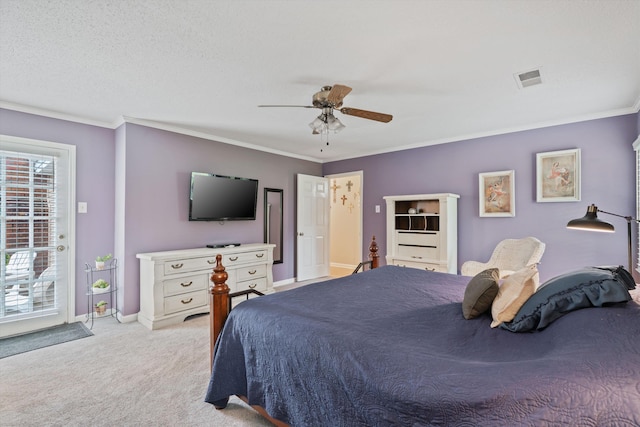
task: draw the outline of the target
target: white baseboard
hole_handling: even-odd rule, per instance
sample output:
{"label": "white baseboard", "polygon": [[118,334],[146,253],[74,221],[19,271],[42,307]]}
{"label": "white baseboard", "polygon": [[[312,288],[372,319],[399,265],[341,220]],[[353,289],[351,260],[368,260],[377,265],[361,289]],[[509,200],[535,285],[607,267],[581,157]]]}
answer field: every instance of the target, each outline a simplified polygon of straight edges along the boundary
{"label": "white baseboard", "polygon": [[[129,315],[124,316],[121,312],[117,312],[116,316],[121,323],[129,323],[137,321],[137,313]],[[113,314],[113,309],[108,309],[104,315],[95,317],[95,319],[101,319],[109,316]],[[83,322],[87,320],[87,315],[85,314],[75,316],[75,320],[79,322]]]}
{"label": "white baseboard", "polygon": [[338,263],[330,263],[330,267],[341,268],[345,269],[354,270],[357,266],[357,265]]}
{"label": "white baseboard", "polygon": [[289,284],[295,283],[295,278],[291,278],[289,279],[281,280],[273,283],[273,287],[276,288],[282,286],[291,285]]}

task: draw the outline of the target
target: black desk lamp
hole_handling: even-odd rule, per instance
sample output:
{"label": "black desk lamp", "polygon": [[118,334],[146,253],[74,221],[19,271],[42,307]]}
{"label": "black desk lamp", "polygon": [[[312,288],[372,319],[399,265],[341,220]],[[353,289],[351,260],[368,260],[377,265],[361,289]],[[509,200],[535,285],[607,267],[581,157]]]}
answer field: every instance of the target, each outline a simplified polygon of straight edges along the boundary
{"label": "black desk lamp", "polygon": [[602,221],[597,218],[597,212],[605,213],[606,214],[623,218],[627,221],[628,237],[628,260],[629,272],[632,273],[632,244],[631,221],[640,222],[638,219],[633,218],[630,216],[625,216],[604,211],[599,209],[592,203],[588,208],[586,215],[582,218],[570,220],[566,228],[591,231],[604,232],[614,232],[614,226],[608,222]]}

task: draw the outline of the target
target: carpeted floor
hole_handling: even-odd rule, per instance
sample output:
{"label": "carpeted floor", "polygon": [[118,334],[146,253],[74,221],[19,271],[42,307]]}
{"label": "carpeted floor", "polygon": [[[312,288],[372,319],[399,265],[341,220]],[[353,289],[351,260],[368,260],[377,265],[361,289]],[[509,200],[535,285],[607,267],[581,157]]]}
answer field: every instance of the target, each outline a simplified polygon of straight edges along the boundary
{"label": "carpeted floor", "polygon": [[209,426],[230,427],[271,426],[269,422],[236,397],[232,398],[226,410],[218,410],[203,401],[209,378],[209,343],[208,315],[191,319],[178,325],[151,331],[136,322],[119,324],[112,318],[98,319],[92,329],[94,336],[89,339],[80,339],[0,359],[0,423],[3,427],[44,426],[155,426]]}
{"label": "carpeted floor", "polygon": [[0,359],[11,356],[50,346],[91,336],[94,334],[81,322],[75,322],[73,323],[60,325],[45,329],[22,335],[0,339]]}

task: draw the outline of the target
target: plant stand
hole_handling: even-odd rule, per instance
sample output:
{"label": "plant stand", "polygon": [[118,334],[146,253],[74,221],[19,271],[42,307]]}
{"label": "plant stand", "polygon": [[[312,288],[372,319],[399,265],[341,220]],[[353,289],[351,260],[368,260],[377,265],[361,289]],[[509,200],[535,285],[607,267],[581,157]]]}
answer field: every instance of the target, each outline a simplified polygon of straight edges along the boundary
{"label": "plant stand", "polygon": [[[120,323],[118,316],[117,299],[118,281],[118,270],[117,259],[113,258],[110,262],[106,262],[102,269],[97,268],[94,264],[85,263],[86,285],[87,307],[87,313],[85,323],[91,321],[90,328],[92,330],[95,318],[103,318],[110,317],[114,318]],[[105,291],[95,292],[92,287],[93,283],[100,278],[106,280],[110,285]],[[107,302],[107,306],[96,307],[96,302],[103,300]]]}

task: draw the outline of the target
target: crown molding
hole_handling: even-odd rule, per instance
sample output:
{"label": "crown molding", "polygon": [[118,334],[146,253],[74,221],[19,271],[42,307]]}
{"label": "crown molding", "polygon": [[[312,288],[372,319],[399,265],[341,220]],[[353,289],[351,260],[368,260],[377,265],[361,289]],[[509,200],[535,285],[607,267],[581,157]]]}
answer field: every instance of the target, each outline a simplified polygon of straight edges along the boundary
{"label": "crown molding", "polygon": [[146,119],[142,119],[126,116],[122,116],[123,123],[129,123],[172,132],[195,137],[223,143],[277,155],[300,159],[318,163],[319,160],[311,157],[298,155],[279,150],[269,148],[228,138],[215,135],[178,126]]}
{"label": "crown molding", "polygon": [[[419,143],[362,153],[355,155],[323,159],[286,152],[211,134],[161,122],[146,119],[142,119],[126,116],[120,116],[110,123],[44,109],[19,104],[0,101],[0,108],[89,125],[112,129],[116,129],[126,123],[135,124],[223,143],[292,158],[320,163],[325,163],[412,149],[448,143],[457,142],[524,131],[569,124],[636,113],[640,112],[640,96],[631,107],[593,114],[584,115],[566,119],[555,120],[485,132],[474,133],[447,138],[425,141]],[[634,143],[634,147],[639,146],[638,138]]]}
{"label": "crown molding", "polygon": [[100,127],[114,129],[113,123],[110,123],[69,114],[46,109],[37,108],[37,107],[30,106],[2,101],[0,101],[0,108],[36,115],[51,118]]}

